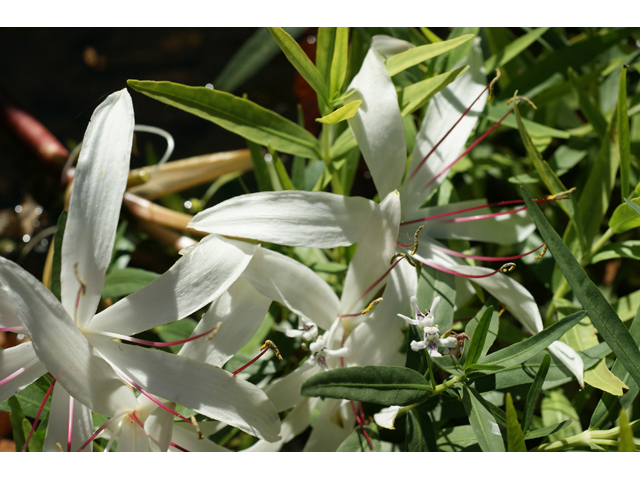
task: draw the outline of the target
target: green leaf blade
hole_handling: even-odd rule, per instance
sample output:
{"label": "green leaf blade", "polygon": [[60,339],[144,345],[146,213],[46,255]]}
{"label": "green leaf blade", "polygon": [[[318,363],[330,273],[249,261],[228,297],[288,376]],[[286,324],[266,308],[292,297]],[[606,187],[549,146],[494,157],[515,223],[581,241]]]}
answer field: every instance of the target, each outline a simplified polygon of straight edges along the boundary
{"label": "green leaf blade", "polygon": [[525,407],[523,413],[523,431],[527,432],[531,424],[536,404],[542,390],[543,384],[549,370],[551,358],[548,354],[546,354],[526,397]]}
{"label": "green leaf blade", "polygon": [[504,452],[504,442],[499,427],[484,400],[476,390],[463,384],[463,395],[462,400],[464,407],[481,449],[486,452]]}
{"label": "green leaf blade", "polygon": [[513,401],[510,393],[507,392],[505,401],[506,407],[507,431],[508,452],[525,452],[527,451],[522,430],[518,421],[517,413],[513,405]]}
{"label": "green leaf blade", "polygon": [[453,39],[409,49],[390,58],[385,63],[391,77],[407,69],[424,61],[442,54],[472,39],[476,35],[468,34]]}
{"label": "green leaf blade", "polygon": [[618,132],[618,145],[620,158],[621,188],[621,195],[623,200],[629,195],[630,183],[630,155],[629,119],[627,110],[626,77],[628,66],[623,64],[620,75],[617,108]]}
{"label": "green leaf blade", "polygon": [[466,371],[468,367],[477,363],[481,355],[489,329],[491,323],[493,312],[493,306],[489,306],[479,321],[471,339],[464,367]]}

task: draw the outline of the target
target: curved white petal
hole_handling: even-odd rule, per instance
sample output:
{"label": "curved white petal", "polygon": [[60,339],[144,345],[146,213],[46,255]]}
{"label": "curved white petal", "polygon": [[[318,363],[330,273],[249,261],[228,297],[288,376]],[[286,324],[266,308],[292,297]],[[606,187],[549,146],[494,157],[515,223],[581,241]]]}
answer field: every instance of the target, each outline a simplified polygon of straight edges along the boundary
{"label": "curved white petal", "polygon": [[402,117],[398,103],[396,90],[385,64],[385,56],[399,53],[413,47],[410,43],[384,36],[374,36],[369,50],[358,73],[351,82],[349,89],[358,89],[351,97],[350,101],[361,100],[362,102],[355,115],[347,120],[369,169],[381,199],[399,187],[404,171],[406,159],[406,143]]}
{"label": "curved white petal", "polygon": [[68,313],[74,318],[76,298],[80,287],[75,269],[87,288],[77,308],[77,324],[85,326],[95,312],[103,290],[105,274],[111,258],[122,200],[127,180],[133,138],[134,116],[131,98],[126,89],[112,94],[96,108],[86,131],[74,178],[62,249],[61,292],[62,302]]}
{"label": "curved white petal", "polygon": [[198,213],[188,225],[189,228],[216,234],[293,246],[328,248],[351,245],[359,240],[364,226],[376,205],[373,201],[360,197],[350,197],[324,192],[280,191],[278,192],[262,192],[238,196]]}
{"label": "curved white petal", "polygon": [[16,313],[14,308],[6,291],[0,286],[0,327],[23,327],[18,316]]}
{"label": "curved white petal", "polygon": [[282,412],[301,402],[306,398],[300,394],[300,388],[303,382],[312,376],[323,370],[316,364],[309,368],[306,363],[276,381],[264,387],[264,391],[274,405],[277,412]]}
{"label": "curved white petal", "polygon": [[181,257],[169,270],[149,284],[95,316],[88,328],[94,331],[106,331],[126,335],[132,335],[169,322],[184,318],[213,300],[228,288],[238,277],[246,267],[258,246],[244,242],[232,240],[213,235],[209,235],[187,254]]}
{"label": "curved white petal", "polygon": [[345,345],[351,349],[351,354],[345,358],[345,366],[386,365],[404,365],[404,356],[398,352],[405,338],[402,330],[406,323],[396,315],[400,312],[411,313],[412,308],[410,302],[411,295],[416,295],[417,289],[417,278],[416,269],[403,260],[392,271],[383,295],[383,301],[377,305],[366,321],[357,326],[345,341]]}
{"label": "curved white petal", "polygon": [[557,359],[565,365],[577,379],[581,387],[584,388],[584,363],[581,356],[572,348],[566,344],[560,341],[555,341],[547,348],[553,357]]}
{"label": "curved white petal", "polygon": [[56,298],[39,281],[13,262],[0,258],[0,278],[22,323],[28,330],[36,353],[49,372],[53,375],[69,394],[95,412],[112,417],[124,408],[134,408],[137,403],[133,394],[122,382],[112,369],[96,352]]}
{"label": "curved white petal", "polygon": [[438,93],[430,100],[426,114],[416,139],[407,177],[401,192],[405,209],[421,205],[431,192],[446,178],[446,174],[442,175],[427,188],[425,188],[433,179],[438,174],[459,156],[462,152],[469,136],[485,106],[488,94],[484,93],[469,112],[438,147],[411,179],[411,175],[423,159],[461,117],[463,113],[480,94],[486,86],[486,81],[479,39],[476,39],[468,57],[462,60],[456,67],[468,64],[470,68],[466,73]]}
{"label": "curved white petal", "polygon": [[0,380],[4,379],[18,371],[19,369],[27,367],[22,373],[0,386],[0,401],[4,401],[32,383],[47,372],[47,368],[39,361],[33,346],[33,342],[26,342],[11,348],[0,350]]}
{"label": "curved white petal", "polygon": [[223,322],[212,340],[208,340],[204,337],[186,344],[181,348],[179,355],[195,360],[202,361],[221,368],[227,360],[237,353],[249,340],[261,324],[272,301],[258,292],[241,275],[229,289],[216,299],[193,331],[192,336],[201,334],[215,327],[219,322]]}
{"label": "curved white petal", "polygon": [[[192,425],[181,422],[177,422],[174,426],[173,431],[172,442],[190,452],[231,452],[230,450],[211,441],[206,438],[202,439],[199,439],[197,433]],[[179,450],[171,446],[170,451],[179,451]]]}
{"label": "curved white petal", "polygon": [[[43,445],[43,452],[59,452],[57,444],[62,447],[63,451],[67,450],[70,403],[71,398],[64,388],[57,382],[53,390],[47,429]],[[75,452],[90,438],[93,433],[93,423],[91,410],[86,407],[74,399],[73,403],[72,418],[72,433],[71,452]],[[87,447],[83,449],[83,452],[92,452],[93,441]]]}
{"label": "curved white petal", "polygon": [[214,366],[157,350],[117,343],[103,338],[94,338],[94,343],[104,357],[125,375],[132,379],[150,393],[164,398],[208,416],[237,427],[250,434],[271,441],[279,440],[280,421],[273,405],[261,389]]}
{"label": "curved white petal", "polygon": [[387,280],[386,277],[363,297],[364,292],[383,276],[390,269],[390,261],[395,253],[400,219],[400,197],[397,190],[388,194],[376,208],[367,223],[361,239],[358,243],[355,253],[349,265],[340,302],[340,314],[347,314],[357,313],[365,308],[379,289],[383,287]]}
{"label": "curved white petal", "polygon": [[[144,432],[148,437],[150,450],[164,452],[168,451],[172,437],[174,424],[174,415],[163,408],[155,407],[144,422]],[[169,402],[169,407],[175,410],[176,405],[172,402]],[[152,401],[144,397],[147,403]]]}
{"label": "curved white petal", "polygon": [[330,327],[338,312],[339,301],[337,296],[325,281],[309,268],[298,262],[286,256],[273,251],[262,248],[258,248],[253,258],[242,275],[261,294],[280,303],[296,313],[310,319],[319,326],[326,329]]}
{"label": "curved white petal", "polygon": [[306,452],[335,452],[340,445],[352,432],[355,422],[355,418],[350,406],[342,400],[329,398],[325,398],[321,408],[320,413],[309,438],[303,450]]}
{"label": "curved white petal", "polygon": [[117,452],[147,452],[150,450],[149,439],[144,429],[137,424],[134,420],[126,416],[121,421],[121,427],[118,439]]}
{"label": "curved white petal", "polygon": [[394,424],[399,410],[403,407],[397,406],[391,406],[382,409],[379,413],[374,414],[374,419],[377,425],[381,426],[381,427],[394,430],[395,428]]}

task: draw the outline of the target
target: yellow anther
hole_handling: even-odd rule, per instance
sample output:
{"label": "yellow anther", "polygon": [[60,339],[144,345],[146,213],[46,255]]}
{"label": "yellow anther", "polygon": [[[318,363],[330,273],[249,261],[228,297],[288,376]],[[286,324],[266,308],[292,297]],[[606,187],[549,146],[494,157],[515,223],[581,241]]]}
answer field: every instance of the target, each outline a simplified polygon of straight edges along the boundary
{"label": "yellow anther", "polygon": [[372,308],[383,300],[383,299],[384,298],[380,297],[371,302],[360,314],[361,315],[363,315],[369,312]]}
{"label": "yellow anther", "polygon": [[511,272],[516,268],[516,264],[511,262],[505,264],[498,270],[502,273],[507,273]]}
{"label": "yellow anther", "polygon": [[56,442],[56,447],[58,448],[59,452],[64,452],[64,451],[60,443],[58,442]]}
{"label": "yellow anther", "polygon": [[260,347],[260,350],[263,351],[266,349],[271,348],[273,349],[274,353],[278,359],[278,360],[282,361],[283,359],[275,343],[270,340],[266,340],[262,347]]}
{"label": "yellow anther", "polygon": [[502,317],[501,316],[504,312],[506,310],[506,306],[502,303],[501,302],[497,302],[497,303],[500,308],[499,312],[498,313],[498,317]]}
{"label": "yellow anther", "polygon": [[506,105],[508,105],[514,101],[515,100],[519,100],[527,102],[534,110],[537,110],[537,108],[533,102],[526,97],[522,96],[518,96],[516,95],[507,101]]}
{"label": "yellow anther", "polygon": [[190,418],[191,422],[195,429],[198,436],[199,441],[200,440],[204,439],[204,437],[195,418],[195,416],[191,416]]}
{"label": "yellow anther", "polygon": [[408,261],[411,266],[416,267],[416,265],[413,261],[407,254],[403,253],[398,253],[393,256],[390,262],[390,264],[393,264],[394,260],[398,257],[400,257],[404,258]]}
{"label": "yellow anther", "polygon": [[550,195],[549,195],[545,198],[550,199],[555,199],[565,194],[569,194],[576,190],[576,187],[574,187],[570,189],[565,191]]}
{"label": "yellow anther", "polygon": [[493,97],[493,87],[500,77],[500,72],[499,68],[496,68],[496,77],[490,82],[489,87],[489,95],[488,100],[491,100]]}
{"label": "yellow anther", "polygon": [[536,260],[540,259],[546,254],[547,250],[547,244],[545,243],[544,242],[543,247],[541,253],[535,257]]}
{"label": "yellow anther", "polygon": [[411,256],[415,255],[418,249],[418,237],[420,232],[424,227],[424,225],[421,225],[416,231],[414,235],[414,244],[413,249],[410,253]]}
{"label": "yellow anther", "polygon": [[218,332],[222,324],[222,322],[218,322],[213,329],[210,334],[206,337],[205,341],[210,341]]}

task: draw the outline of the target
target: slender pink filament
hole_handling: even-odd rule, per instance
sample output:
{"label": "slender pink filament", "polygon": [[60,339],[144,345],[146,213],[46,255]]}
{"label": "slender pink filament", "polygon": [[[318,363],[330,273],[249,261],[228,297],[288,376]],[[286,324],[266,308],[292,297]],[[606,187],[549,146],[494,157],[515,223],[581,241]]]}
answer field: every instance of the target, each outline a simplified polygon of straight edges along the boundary
{"label": "slender pink filament", "polygon": [[71,452],[71,446],[73,430],[73,417],[74,403],[74,399],[71,395],[69,398],[69,416],[68,427],[67,448],[67,452]]}
{"label": "slender pink filament", "polygon": [[0,386],[8,382],[17,377],[21,374],[23,373],[34,365],[39,362],[39,358],[34,358],[23,367],[19,368],[19,369],[8,376],[1,380],[0,381]]}
{"label": "slender pink filament", "polygon": [[490,273],[482,275],[475,275],[465,274],[458,272],[454,271],[431,262],[417,255],[416,254],[413,258],[428,266],[440,271],[454,275],[466,278],[484,278],[495,275],[495,274],[500,272],[500,268]]}
{"label": "slender pink filament", "polygon": [[364,414],[362,411],[362,417],[361,417],[356,408],[353,402],[354,401],[349,401],[350,404],[354,414],[356,421],[357,422],[369,445],[371,451],[373,451],[374,450],[372,442],[364,427],[364,422],[363,420]]}
{"label": "slender pink filament", "polygon": [[89,438],[76,452],[80,452],[86,448],[104,429],[113,421],[121,417],[119,415],[118,417],[114,417],[110,419],[97,429]]}
{"label": "slender pink filament", "polygon": [[446,133],[432,148],[422,160],[410,175],[409,179],[411,179],[415,176],[417,172],[424,164],[431,155],[437,148],[448,136],[458,124],[470,110],[473,106],[487,90],[490,86],[488,85],[473,102],[463,113],[461,116],[454,124]]}
{"label": "slender pink filament", "polygon": [[459,156],[452,162],[430,180],[427,184],[423,189],[423,191],[432,185],[437,179],[451,168],[458,161],[465,156],[474,148],[488,136],[495,128],[502,123],[507,116],[513,112],[513,109],[511,109],[495,124],[490,128],[480,137],[475,141]]}
{"label": "slender pink filament", "polygon": [[0,332],[15,332],[27,330],[23,327],[18,326],[16,327],[2,327],[0,328]]}
{"label": "slender pink filament", "polygon": [[51,393],[56,382],[56,379],[54,378],[44,397],[34,420],[34,422],[27,438],[22,448],[22,451],[25,452],[32,436],[36,428],[42,411],[47,400]]}
{"label": "slender pink filament", "polygon": [[[459,214],[471,211],[490,207],[511,205],[512,204],[523,204],[524,200],[511,200],[477,206],[439,214],[418,219],[401,222],[400,226],[404,225],[422,222]],[[567,199],[569,197],[559,197],[561,198],[549,199],[535,199],[535,203],[543,203],[547,202]],[[414,245],[410,244],[408,245],[400,245],[406,247]]]}
{"label": "slender pink filament", "polygon": [[96,331],[92,331],[91,333],[100,334],[114,338],[121,339],[126,341],[143,345],[159,347],[166,347],[178,345],[193,341],[202,337],[212,332],[215,328],[215,327],[201,334],[181,340],[172,342],[158,342],[143,340],[128,336],[107,332]]}
{"label": "slender pink filament", "polygon": [[533,250],[530,251],[523,254],[513,256],[501,257],[497,257],[474,255],[464,254],[447,248],[432,244],[431,247],[444,252],[450,255],[458,257],[484,261],[507,261],[519,259],[531,254],[541,249],[545,245],[542,245]]}
{"label": "slender pink filament", "polygon": [[500,216],[513,214],[527,209],[526,205],[525,207],[519,207],[521,208],[506,211],[487,214],[456,218],[452,219],[441,220],[437,223],[463,223],[465,222],[483,220],[498,217]]}
{"label": "slender pink filament", "polygon": [[269,349],[270,348],[264,348],[258,355],[246,364],[237,370],[233,372],[233,376],[234,376],[250,366],[251,365],[264,355]]}
{"label": "slender pink filament", "polygon": [[170,442],[170,446],[171,446],[183,452],[188,452],[190,451],[172,442]]}

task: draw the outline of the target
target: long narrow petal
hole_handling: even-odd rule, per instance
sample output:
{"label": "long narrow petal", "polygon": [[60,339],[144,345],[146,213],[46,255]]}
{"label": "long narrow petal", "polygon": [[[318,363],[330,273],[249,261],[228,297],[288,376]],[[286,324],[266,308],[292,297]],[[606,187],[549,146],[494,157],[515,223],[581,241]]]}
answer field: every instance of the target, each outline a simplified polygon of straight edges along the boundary
{"label": "long narrow petal", "polygon": [[[149,438],[149,442],[150,450],[164,452],[168,451],[172,437],[174,424],[174,418],[173,414],[159,407],[153,410],[144,423],[144,432]],[[170,403],[170,407],[175,409],[175,403]],[[152,401],[144,397],[147,403]]]}
{"label": "long narrow petal", "polygon": [[420,168],[412,178],[408,178],[424,158],[461,116],[486,86],[486,82],[481,49],[477,38],[468,56],[459,63],[456,67],[468,64],[470,68],[466,73],[437,94],[430,100],[426,114],[416,139],[413,153],[408,170],[409,174],[401,192],[404,209],[416,205],[421,205],[428,196],[447,176],[442,174],[428,189],[423,189],[429,182],[460,154],[486,103],[487,93],[480,99]]}
{"label": "long narrow petal", "polygon": [[348,197],[325,192],[279,191],[281,192],[262,192],[235,197],[197,214],[189,224],[190,228],[211,233],[293,246],[328,248],[351,245],[359,240],[365,224],[374,209],[375,203],[362,197]]}
{"label": "long narrow petal", "polygon": [[404,171],[406,159],[406,143],[402,117],[398,103],[396,90],[385,65],[386,57],[399,53],[414,46],[404,41],[384,36],[374,36],[369,50],[358,73],[351,82],[349,89],[356,89],[350,100],[361,100],[362,103],[354,116],[347,121],[351,129],[366,162],[381,199],[399,187]]}
{"label": "long narrow petal", "polygon": [[13,306],[7,293],[4,289],[0,287],[0,327],[22,327],[20,320]]}
{"label": "long narrow petal", "polygon": [[282,412],[292,407],[305,399],[300,393],[300,388],[303,382],[312,376],[322,371],[320,367],[316,365],[308,370],[304,364],[295,370],[263,388],[265,392],[274,405],[278,412]]}
{"label": "long narrow petal", "polygon": [[214,328],[219,322],[223,322],[214,337],[210,340],[203,338],[185,344],[178,354],[196,361],[202,361],[221,368],[227,360],[237,353],[249,340],[261,324],[272,301],[258,292],[241,275],[228,290],[216,299],[193,331],[192,337]]}
{"label": "long narrow petal", "polygon": [[0,401],[4,401],[32,383],[47,372],[47,368],[39,361],[33,362],[38,358],[31,342],[27,342],[11,348],[0,350],[0,380],[4,379],[10,375],[25,367],[30,366],[17,376],[0,386]]}
{"label": "long narrow petal", "polygon": [[351,409],[348,405],[343,404],[343,400],[326,398],[322,405],[319,416],[303,450],[306,452],[335,452],[338,447],[347,437],[352,432],[355,422],[355,418]]}
{"label": "long narrow petal", "polygon": [[122,423],[120,433],[118,439],[117,452],[148,452],[150,449],[150,441],[144,429],[133,420],[127,417],[122,419]]}
{"label": "long narrow petal", "polygon": [[248,280],[255,289],[263,295],[284,305],[291,310],[296,313],[310,319],[319,326],[328,329],[337,316],[339,301],[336,295],[326,282],[309,268],[286,256],[270,250],[259,248],[244,272],[242,277]]}
{"label": "long narrow petal", "polygon": [[355,254],[350,263],[345,280],[340,306],[340,314],[350,314],[362,309],[371,301],[372,297],[384,283],[371,290],[370,294],[363,297],[362,294],[389,269],[391,259],[395,253],[399,227],[401,206],[398,191],[393,191],[386,196],[376,209],[367,223],[362,239],[358,243]]}
{"label": "long narrow petal", "polygon": [[151,283],[95,316],[88,327],[94,331],[106,331],[126,335],[132,335],[169,322],[184,318],[205,305],[227,290],[247,266],[258,246],[223,238],[216,235],[210,235],[204,239],[187,254],[180,258],[173,267]]}
{"label": "long narrow petal", "polygon": [[[67,447],[69,423],[69,411],[70,397],[67,391],[57,382],[53,390],[47,429],[43,445],[43,451],[48,452],[59,452],[57,444],[59,444],[65,452]],[[93,424],[91,410],[86,407],[79,402],[73,401],[72,426],[72,434],[71,451],[75,452],[90,438],[93,433]],[[92,451],[92,444],[84,448],[83,452],[88,452]]]}
{"label": "long narrow petal", "polygon": [[94,343],[104,357],[116,367],[150,393],[172,401],[210,417],[237,427],[246,432],[269,441],[279,440],[280,421],[273,405],[261,389],[214,366],[157,350],[118,343],[101,338],[95,338]]}
{"label": "long narrow petal", "polygon": [[0,258],[0,280],[8,294],[22,323],[28,330],[36,353],[49,372],[53,375],[69,394],[92,410],[103,415],[113,416],[124,408],[135,408],[137,403],[133,394],[122,382],[112,369],[95,351],[62,306],[53,295],[43,284],[13,262]]}
{"label": "long narrow petal", "polygon": [[112,94],[96,108],[85,135],[74,178],[62,251],[61,291],[62,303],[69,314],[74,317],[76,299],[80,286],[75,270],[86,286],[86,290],[77,307],[77,321],[80,326],[86,325],[95,312],[102,293],[106,270],[111,259],[113,246],[122,199],[126,185],[133,137],[134,117],[132,102],[127,89]]}

